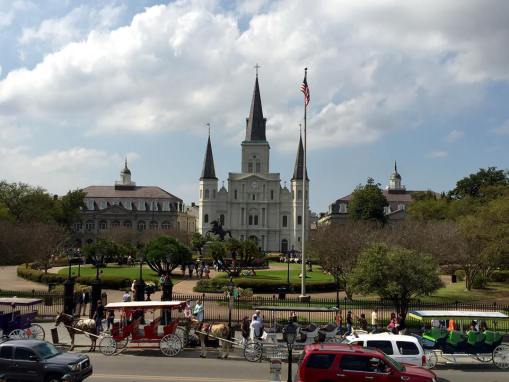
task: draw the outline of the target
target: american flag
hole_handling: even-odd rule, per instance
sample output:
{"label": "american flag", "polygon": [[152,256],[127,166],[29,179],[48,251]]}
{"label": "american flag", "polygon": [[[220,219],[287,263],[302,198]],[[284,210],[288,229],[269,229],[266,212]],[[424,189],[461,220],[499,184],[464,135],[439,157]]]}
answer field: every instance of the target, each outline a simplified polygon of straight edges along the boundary
{"label": "american flag", "polygon": [[309,104],[310,100],[310,93],[309,88],[307,82],[307,69],[306,67],[305,75],[304,79],[300,87],[300,91],[304,94],[304,103],[306,107]]}

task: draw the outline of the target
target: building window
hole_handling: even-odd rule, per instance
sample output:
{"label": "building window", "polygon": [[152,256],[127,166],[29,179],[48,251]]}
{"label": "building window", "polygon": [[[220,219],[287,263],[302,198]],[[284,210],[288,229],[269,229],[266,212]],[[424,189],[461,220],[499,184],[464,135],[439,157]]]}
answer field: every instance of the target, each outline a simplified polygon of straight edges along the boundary
{"label": "building window", "polygon": [[240,224],[243,225],[245,224],[245,212],[244,208],[241,208],[241,215],[240,220],[241,218]]}
{"label": "building window", "polygon": [[146,223],[143,221],[139,221],[137,225],[138,232],[139,231],[145,231],[146,229]]}
{"label": "building window", "polygon": [[256,194],[253,193],[252,196],[252,200],[255,201],[256,199]]}
{"label": "building window", "polygon": [[244,241],[244,235],[241,235],[240,238],[241,241]]}
{"label": "building window", "polygon": [[209,189],[206,189],[205,192],[205,199],[209,199]]}
{"label": "building window", "polygon": [[116,228],[120,227],[120,221],[115,220],[115,221],[112,222],[111,225],[112,228]]}
{"label": "building window", "polygon": [[209,218],[208,214],[205,214],[204,217],[204,223],[208,223],[209,219]]}
{"label": "building window", "polygon": [[236,200],[238,198],[237,189],[235,189],[234,192],[234,199]]}
{"label": "building window", "polygon": [[132,228],[132,224],[131,221],[124,221],[124,224],[123,224],[125,228]]}
{"label": "building window", "polygon": [[180,221],[177,221],[177,231],[180,232]]}
{"label": "building window", "polygon": [[107,222],[105,221],[100,221],[99,224],[99,228],[100,230],[104,230],[107,229]]}
{"label": "building window", "polygon": [[253,172],[253,164],[254,163],[250,162],[248,164],[248,172],[251,173]]}
{"label": "building window", "polygon": [[73,227],[74,231],[81,231],[83,227],[83,226],[82,222],[78,222],[74,223]]}
{"label": "building window", "polygon": [[256,173],[260,173],[261,171],[261,165],[259,161],[257,161],[256,164]]}
{"label": "building window", "polygon": [[248,220],[248,225],[253,225],[253,216],[251,215],[249,215]]}
{"label": "building window", "polygon": [[258,225],[258,215],[254,215],[254,225]]}
{"label": "building window", "polygon": [[301,237],[298,237],[298,242],[302,241],[301,240]]}
{"label": "building window", "polygon": [[213,193],[213,199],[217,198],[216,197],[216,191],[214,188]]}
{"label": "building window", "polygon": [[287,239],[283,239],[281,243],[281,252],[286,253],[288,250],[288,241]]}
{"label": "building window", "polygon": [[302,200],[302,190],[298,190],[297,197],[298,200]]}
{"label": "building window", "polygon": [[158,222],[154,221],[151,221],[149,227],[152,230],[157,230],[158,228]]}
{"label": "building window", "polygon": [[200,199],[203,198],[203,190],[200,189]]}
{"label": "building window", "polygon": [[224,214],[221,214],[220,217],[220,224],[223,225],[225,224],[225,218]]}
{"label": "building window", "polygon": [[297,218],[297,224],[300,225],[302,224],[302,216],[299,215]]}
{"label": "building window", "polygon": [[166,221],[163,221],[161,225],[161,228],[164,230],[169,230],[171,229],[171,225],[170,222]]}
{"label": "building window", "polygon": [[288,225],[288,220],[286,215],[283,215],[282,220],[282,225],[283,227],[287,227]]}
{"label": "building window", "polygon": [[105,201],[101,201],[100,204],[100,209],[104,209],[107,208],[107,202]]}
{"label": "building window", "polygon": [[87,221],[85,224],[85,228],[87,231],[91,231],[95,229],[95,222],[93,221]]}
{"label": "building window", "polygon": [[274,190],[271,190],[270,192],[270,196],[271,200],[274,200]]}

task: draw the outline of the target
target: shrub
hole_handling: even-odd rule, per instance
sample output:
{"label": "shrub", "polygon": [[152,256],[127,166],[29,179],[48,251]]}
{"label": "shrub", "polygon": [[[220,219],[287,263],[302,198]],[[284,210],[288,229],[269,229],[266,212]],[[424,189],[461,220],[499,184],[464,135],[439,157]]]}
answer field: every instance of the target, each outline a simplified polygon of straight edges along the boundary
{"label": "shrub", "polygon": [[494,282],[508,282],[509,280],[509,270],[497,270],[493,272],[490,279]]}
{"label": "shrub", "polygon": [[[258,293],[277,293],[277,288],[286,286],[286,284],[276,281],[248,278],[234,278],[234,282],[236,286],[245,289],[252,289],[253,292]],[[199,280],[194,289],[195,292],[203,292],[222,293],[228,281],[226,278],[221,277],[217,277],[212,279],[205,279]],[[335,291],[335,282],[308,282],[306,285],[306,290],[310,292]],[[300,283],[294,283],[290,285],[295,290],[299,290],[300,286]]]}
{"label": "shrub", "polygon": [[472,287],[475,289],[485,289],[489,280],[488,279],[488,278],[483,275],[479,274],[477,274],[473,279],[472,283]]}
{"label": "shrub", "polygon": [[457,279],[457,281],[464,281],[466,276],[465,271],[461,269],[454,271],[454,275],[456,275]]}

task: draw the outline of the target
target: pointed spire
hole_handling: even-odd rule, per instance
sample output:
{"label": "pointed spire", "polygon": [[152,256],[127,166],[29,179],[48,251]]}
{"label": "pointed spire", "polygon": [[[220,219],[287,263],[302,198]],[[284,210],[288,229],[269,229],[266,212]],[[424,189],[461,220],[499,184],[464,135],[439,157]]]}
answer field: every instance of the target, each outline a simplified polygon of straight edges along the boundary
{"label": "pointed spire", "polygon": [[200,180],[209,179],[213,179],[217,180],[217,178],[215,174],[215,170],[212,150],[211,143],[210,135],[210,131],[209,129],[209,133],[204,161],[202,172],[200,179]]}
{"label": "pointed spire", "polygon": [[[303,179],[304,157],[304,152],[302,140],[302,135],[300,135],[297,156],[295,162],[294,171],[293,175],[292,180],[301,180]],[[306,170],[306,180],[309,181],[308,175]]]}
{"label": "pointed spire", "polygon": [[128,174],[130,175],[131,173],[127,165],[127,157],[125,157],[124,169],[121,172],[121,174]]}
{"label": "pointed spire", "polygon": [[397,172],[397,163],[395,159],[394,164],[394,171]]}
{"label": "pointed spire", "polygon": [[266,119],[263,115],[261,99],[258,80],[258,70],[259,66],[257,64],[256,69],[256,77],[251,106],[249,117],[246,120],[246,141],[266,141]]}

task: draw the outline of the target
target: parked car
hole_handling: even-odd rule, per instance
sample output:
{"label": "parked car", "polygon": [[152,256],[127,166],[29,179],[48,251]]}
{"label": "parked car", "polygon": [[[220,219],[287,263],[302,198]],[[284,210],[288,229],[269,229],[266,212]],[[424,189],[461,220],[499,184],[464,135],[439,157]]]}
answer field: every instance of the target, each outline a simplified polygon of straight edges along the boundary
{"label": "parked car", "polygon": [[345,381],[358,382],[362,381],[383,382],[409,381],[416,382],[436,382],[438,377],[430,370],[412,365],[399,363],[379,350],[346,344],[314,344],[306,346],[300,357],[296,381],[301,382],[326,382]]}
{"label": "parked car", "polygon": [[418,339],[412,336],[404,335],[396,335],[389,333],[382,333],[378,334],[363,334],[356,336],[350,336],[347,338],[347,342],[353,345],[358,345],[366,347],[376,348],[382,351],[393,359],[401,363],[412,364],[418,366],[426,366],[426,357]]}
{"label": "parked car", "polygon": [[70,374],[73,381],[80,382],[92,375],[93,370],[88,356],[77,353],[69,352],[62,353],[50,343],[38,340],[10,340],[0,344],[0,370],[6,374],[7,380],[24,381],[60,382],[63,375]]}

